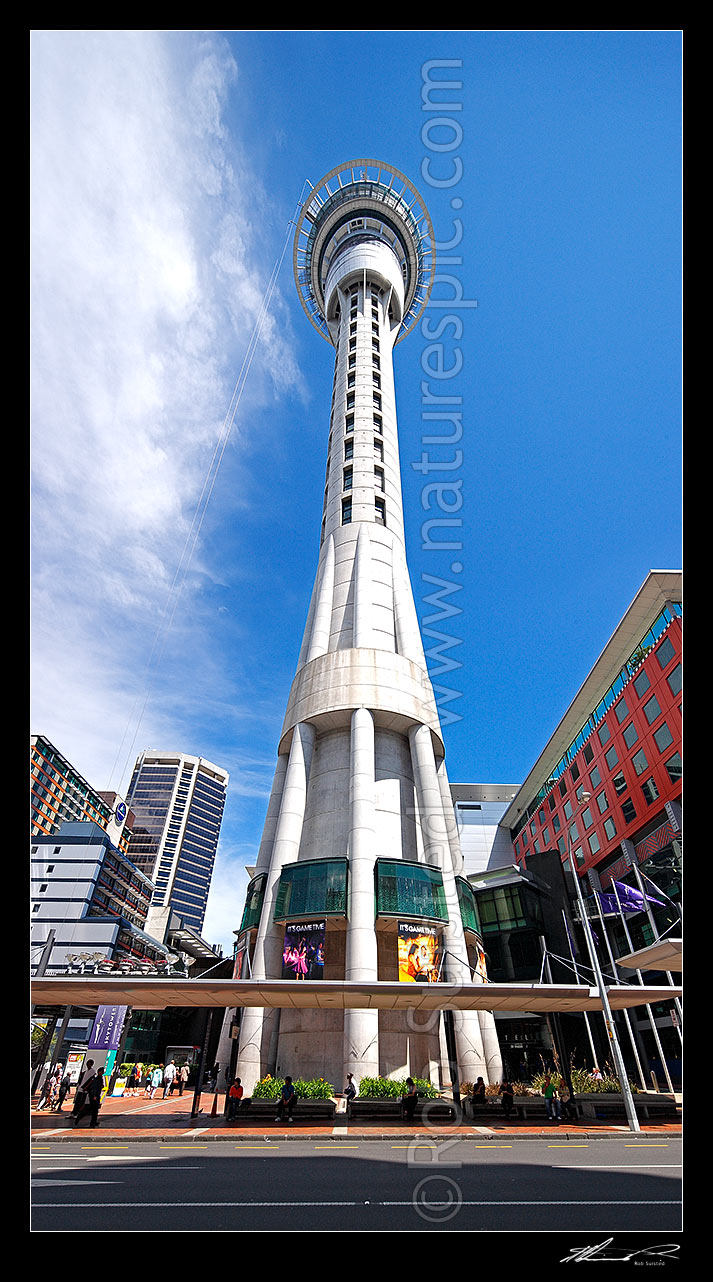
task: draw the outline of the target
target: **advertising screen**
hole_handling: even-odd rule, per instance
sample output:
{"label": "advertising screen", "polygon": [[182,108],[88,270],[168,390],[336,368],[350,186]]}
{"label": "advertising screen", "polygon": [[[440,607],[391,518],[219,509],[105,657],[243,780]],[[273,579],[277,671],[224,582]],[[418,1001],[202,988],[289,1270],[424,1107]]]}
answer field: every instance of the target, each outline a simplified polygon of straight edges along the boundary
{"label": "advertising screen", "polygon": [[439,930],[434,926],[423,923],[398,922],[398,957],[399,981],[408,982],[437,982],[441,963],[441,946]]}
{"label": "advertising screen", "polygon": [[323,978],[325,959],[325,944],[326,922],[315,922],[286,924],[283,945],[282,979],[302,980]]}

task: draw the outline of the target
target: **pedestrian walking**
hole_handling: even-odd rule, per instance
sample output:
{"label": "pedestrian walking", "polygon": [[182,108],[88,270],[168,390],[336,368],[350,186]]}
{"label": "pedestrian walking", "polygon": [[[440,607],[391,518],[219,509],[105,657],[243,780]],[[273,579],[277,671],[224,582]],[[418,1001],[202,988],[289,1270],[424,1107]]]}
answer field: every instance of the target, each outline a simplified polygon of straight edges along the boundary
{"label": "pedestrian walking", "polygon": [[178,1086],[179,1096],[182,1096],[189,1077],[189,1069],[187,1064],[183,1064],[178,1071]]}
{"label": "pedestrian walking", "polygon": [[349,1101],[355,1098],[357,1094],[357,1090],[352,1073],[347,1073],[347,1079],[344,1091],[344,1095],[348,1101]]}
{"label": "pedestrian walking", "polygon": [[50,1111],[55,1111],[57,1106],[63,1071],[61,1064],[57,1064],[51,1076],[48,1095],[48,1106]]}
{"label": "pedestrian walking", "polygon": [[60,1084],[55,1112],[60,1113],[63,1111],[63,1105],[72,1085],[72,1076],[70,1070],[67,1068]]}
{"label": "pedestrian walking", "polygon": [[161,1064],[153,1069],[150,1073],[147,1084],[147,1092],[150,1099],[152,1099],[156,1091],[162,1085],[164,1076],[163,1065]]}
{"label": "pedestrian walking", "polygon": [[37,1111],[41,1111],[46,1108],[51,1112],[56,1102],[62,1074],[62,1065],[56,1064],[46,1077],[37,1106]]}
{"label": "pedestrian walking", "polygon": [[98,1068],[85,1082],[84,1099],[78,1111],[74,1115],[74,1126],[78,1125],[83,1116],[90,1114],[90,1127],[94,1128],[99,1125],[98,1116],[99,1109],[101,1105],[104,1082],[103,1068]]}
{"label": "pedestrian walking", "polygon": [[172,1090],[176,1075],[177,1070],[174,1062],[170,1061],[165,1067],[163,1075],[163,1098],[165,1099]]}
{"label": "pedestrian walking", "polygon": [[88,1083],[92,1078],[95,1072],[93,1059],[89,1059],[84,1064],[79,1076],[76,1089],[72,1113],[75,1118],[86,1102],[86,1088]]}
{"label": "pedestrian walking", "polygon": [[292,1121],[292,1115],[296,1100],[294,1087],[290,1076],[287,1076],[282,1087],[276,1113],[276,1121],[281,1120],[284,1112],[287,1111],[288,1121]]}
{"label": "pedestrian walking", "polygon": [[128,1079],[126,1092],[128,1096],[134,1097],[137,1089],[140,1078],[140,1067],[138,1063],[135,1063],[130,1070],[130,1074]]}

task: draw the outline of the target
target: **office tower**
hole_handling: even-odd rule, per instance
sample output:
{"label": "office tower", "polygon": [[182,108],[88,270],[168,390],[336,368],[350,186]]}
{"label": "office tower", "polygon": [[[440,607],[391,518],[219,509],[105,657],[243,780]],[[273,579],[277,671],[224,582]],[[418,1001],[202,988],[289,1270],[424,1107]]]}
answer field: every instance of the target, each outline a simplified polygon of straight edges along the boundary
{"label": "office tower", "polygon": [[[445,979],[466,985],[479,980],[469,904],[444,760],[445,753],[438,713],[428,673],[406,564],[392,349],[412,329],[425,307],[432,283],[434,244],[429,215],[416,190],[397,169],[361,159],[333,170],[314,188],[299,217],[293,257],[297,289],[310,322],[336,350],[319,559],[306,627],[280,739],[273,788],[239,939],[255,979],[307,974],[350,981]],[[345,1075],[446,1078],[443,1021],[439,1015],[419,1028],[409,1011],[339,1010],[249,1010],[243,1014],[237,1071],[248,1089],[265,1072],[324,1077],[341,1087]],[[501,1061],[491,1014],[454,1013],[460,1080],[500,1079]],[[422,969],[408,971],[415,940]]]}
{"label": "office tower", "polygon": [[147,750],[137,758],[129,788],[128,801],[135,818],[128,854],[131,859],[155,884],[153,908],[172,906],[197,932],[202,929],[224,808],[229,776],[227,772],[202,758],[179,753],[160,753]]}

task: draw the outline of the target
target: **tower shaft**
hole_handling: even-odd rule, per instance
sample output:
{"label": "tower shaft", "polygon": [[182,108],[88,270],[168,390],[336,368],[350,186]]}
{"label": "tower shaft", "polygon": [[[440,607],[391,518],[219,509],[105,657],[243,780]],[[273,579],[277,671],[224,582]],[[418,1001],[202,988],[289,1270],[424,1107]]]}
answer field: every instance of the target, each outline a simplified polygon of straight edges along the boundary
{"label": "tower shaft", "polygon": [[[297,286],[308,277],[308,315],[336,349],[318,566],[301,648],[280,738],[274,784],[249,897],[255,908],[242,920],[255,979],[281,976],[287,932],[319,927],[324,935],[325,977],[360,981],[398,978],[400,950],[409,931],[438,940],[439,977],[470,984],[472,970],[457,890],[462,861],[444,763],[444,748],[435,699],[428,674],[406,562],[392,350],[423,304],[424,248],[411,205],[390,181],[357,179],[347,166],[331,190],[327,179],[303,212],[307,247]],[[419,1028],[409,1012],[296,1010],[270,1011],[247,1008],[242,1020],[238,1072],[248,1090],[264,1073],[325,1077],[339,1088],[347,1071],[357,1077],[385,1075],[441,1079],[444,1054],[440,1015]],[[454,1020],[461,1079],[500,1078],[501,1064],[491,1014],[464,1013]]]}

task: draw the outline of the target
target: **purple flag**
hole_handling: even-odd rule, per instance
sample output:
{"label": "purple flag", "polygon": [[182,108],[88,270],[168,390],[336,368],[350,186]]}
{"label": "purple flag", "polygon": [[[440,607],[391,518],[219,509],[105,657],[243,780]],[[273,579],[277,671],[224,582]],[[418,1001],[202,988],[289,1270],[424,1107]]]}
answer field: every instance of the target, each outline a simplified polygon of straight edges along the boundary
{"label": "purple flag", "polygon": [[603,911],[608,913],[629,912],[638,912],[644,910],[645,901],[659,905],[664,906],[663,902],[649,895],[644,895],[638,890],[618,881],[613,881],[614,885],[618,894],[618,903],[616,893],[600,893],[599,898]]}
{"label": "purple flag", "polygon": [[[619,908],[615,895],[612,894],[599,892],[599,897],[602,913],[609,913],[618,914]],[[622,909],[625,907],[622,903]]]}

